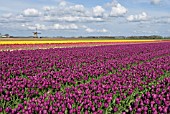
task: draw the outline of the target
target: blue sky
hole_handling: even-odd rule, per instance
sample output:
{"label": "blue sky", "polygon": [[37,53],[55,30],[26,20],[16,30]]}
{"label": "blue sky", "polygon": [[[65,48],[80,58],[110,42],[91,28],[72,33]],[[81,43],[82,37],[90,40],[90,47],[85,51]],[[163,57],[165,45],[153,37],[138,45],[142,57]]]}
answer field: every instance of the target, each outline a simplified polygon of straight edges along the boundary
{"label": "blue sky", "polygon": [[2,1],[0,1],[1,6],[0,9],[0,33],[3,34],[9,33],[10,35],[17,36],[32,36],[32,33],[37,27],[39,32],[41,32],[41,36],[65,36],[69,37],[74,36],[129,36],[138,35],[136,36],[145,35],[155,35],[170,36],[170,1],[168,0],[47,0],[6,0]]}

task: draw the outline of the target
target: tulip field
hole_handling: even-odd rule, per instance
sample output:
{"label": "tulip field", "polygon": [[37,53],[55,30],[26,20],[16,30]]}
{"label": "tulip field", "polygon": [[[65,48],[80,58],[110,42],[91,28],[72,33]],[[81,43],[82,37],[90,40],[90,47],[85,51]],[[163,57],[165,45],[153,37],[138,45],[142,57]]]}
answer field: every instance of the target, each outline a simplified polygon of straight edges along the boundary
{"label": "tulip field", "polygon": [[118,45],[107,45],[86,47],[58,48],[26,50],[0,51],[0,114],[170,114],[170,42],[163,42],[157,43],[151,42],[153,43],[130,44]]}
{"label": "tulip field", "polygon": [[13,50],[29,50],[42,49],[57,48],[74,47],[83,47],[107,45],[118,45],[127,44],[142,43],[163,42],[167,42],[167,40],[150,40],[152,39],[144,40],[125,40],[105,39],[85,39],[67,38],[62,39],[58,38],[45,38],[41,39],[29,38],[26,39],[22,38],[11,38],[7,39],[0,39],[0,51],[8,50],[12,51]]}

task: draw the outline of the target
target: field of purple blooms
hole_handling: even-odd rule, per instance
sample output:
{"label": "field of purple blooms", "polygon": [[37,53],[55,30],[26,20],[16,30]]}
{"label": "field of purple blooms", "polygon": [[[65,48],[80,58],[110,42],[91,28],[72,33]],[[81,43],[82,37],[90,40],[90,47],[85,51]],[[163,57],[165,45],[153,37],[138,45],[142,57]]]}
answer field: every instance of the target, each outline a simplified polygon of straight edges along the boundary
{"label": "field of purple blooms", "polygon": [[26,50],[4,51],[0,51],[0,113],[5,114],[115,114],[131,114],[146,114],[150,113],[157,114],[166,114],[170,113],[170,42],[166,42],[162,43],[131,44],[121,45],[87,47],[69,48]]}

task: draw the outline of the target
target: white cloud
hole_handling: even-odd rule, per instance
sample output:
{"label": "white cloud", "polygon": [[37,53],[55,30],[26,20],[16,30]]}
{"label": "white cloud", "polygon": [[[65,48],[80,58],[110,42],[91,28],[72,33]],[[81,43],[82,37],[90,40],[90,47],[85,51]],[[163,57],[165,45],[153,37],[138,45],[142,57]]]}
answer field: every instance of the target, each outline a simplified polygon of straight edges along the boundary
{"label": "white cloud", "polygon": [[12,13],[5,13],[7,14],[3,14],[2,17],[5,18],[11,18],[13,16]]}
{"label": "white cloud", "polygon": [[159,4],[161,0],[151,0],[151,3],[154,4]]}
{"label": "white cloud", "polygon": [[0,23],[21,23],[28,22],[32,22],[32,19],[29,19],[20,14],[18,15],[10,13],[6,13],[8,14],[3,14],[0,18]]}
{"label": "white cloud", "polygon": [[96,31],[95,29],[88,28],[87,27],[85,31],[89,33],[92,33]]}
{"label": "white cloud", "polygon": [[47,30],[49,28],[47,26],[43,24],[39,24],[31,25],[27,23],[26,24],[22,24],[21,26],[26,28],[30,30],[35,30],[37,28],[39,30]]}
{"label": "white cloud", "polygon": [[38,30],[46,30],[47,28],[45,25],[41,24],[35,24],[35,25]]}
{"label": "white cloud", "polygon": [[62,1],[59,2],[59,6],[64,7],[68,4],[67,2],[62,0]]}
{"label": "white cloud", "polygon": [[85,28],[85,31],[89,33],[107,33],[108,31],[108,30],[104,28],[100,30],[90,28],[86,26],[82,26],[82,28]]}
{"label": "white cloud", "polygon": [[148,16],[146,12],[142,12],[141,14],[135,15],[131,15],[127,17],[127,20],[131,22],[145,21],[148,20],[149,17]]}
{"label": "white cloud", "polygon": [[79,5],[74,5],[69,7],[68,9],[71,10],[79,12],[84,12],[85,11],[85,7],[82,5],[77,4]]}
{"label": "white cloud", "polygon": [[49,12],[47,13],[46,11],[46,13],[42,18],[43,21],[47,21],[51,22],[49,21],[56,22],[85,22],[89,21],[87,22],[92,21],[104,21],[100,18],[94,18],[91,14],[89,10],[82,5],[78,4],[70,4],[68,5],[67,3],[66,7],[61,7],[63,6],[59,5],[53,9],[54,10],[49,11],[49,8],[45,8],[48,9]]}
{"label": "white cloud", "polygon": [[88,17],[84,17],[83,20],[93,22],[101,22],[105,20],[102,18],[98,18]]}
{"label": "white cloud", "polygon": [[64,16],[66,17],[61,17],[57,18],[57,20],[62,21],[73,22],[80,21],[80,17],[74,16]]}
{"label": "white cloud", "polygon": [[158,17],[160,18],[156,18],[152,21],[154,21],[154,23],[165,24],[170,24],[170,17]]}
{"label": "white cloud", "polygon": [[43,24],[37,24],[31,25],[33,24],[24,23],[26,24],[22,24],[21,26],[30,30],[35,30],[37,28],[39,30],[55,30],[53,29],[58,30],[69,30],[78,29],[78,26],[74,24],[61,24],[47,25],[47,26]]}
{"label": "white cloud", "polygon": [[22,15],[21,14],[19,15],[13,16],[12,21],[17,22],[21,22],[19,23],[26,22],[31,22],[33,20],[27,19]]}
{"label": "white cloud", "polygon": [[101,7],[101,6],[97,6],[93,8],[93,12],[94,16],[98,17],[102,17],[105,11],[106,10]]}
{"label": "white cloud", "polygon": [[103,28],[104,29],[100,30],[98,31],[104,33],[108,32],[108,30]]}
{"label": "white cloud", "polygon": [[122,16],[126,14],[128,10],[123,6],[121,4],[113,2],[112,4],[111,13],[110,11],[110,16]]}
{"label": "white cloud", "polygon": [[35,17],[40,15],[41,14],[38,10],[31,8],[29,8],[23,11],[23,15],[27,17]]}
{"label": "white cloud", "polygon": [[26,24],[22,24],[21,26],[30,30],[35,30],[37,28],[39,30],[77,30],[78,28],[79,27],[75,24],[61,24],[47,25],[47,26],[43,24],[37,24],[31,25],[33,24],[24,23]]}
{"label": "white cloud", "polygon": [[57,19],[53,16],[48,15],[46,16],[45,16],[41,19],[44,21],[55,21]]}
{"label": "white cloud", "polygon": [[53,29],[57,29],[61,30],[59,29],[64,30],[74,30],[78,29],[78,26],[74,24],[69,24],[65,25],[59,24],[54,24]]}
{"label": "white cloud", "polygon": [[90,17],[86,16],[88,17],[80,16],[73,16],[69,15],[71,16],[60,16],[62,17],[56,16],[44,16],[43,20],[45,21],[60,22],[100,22],[105,21],[103,19],[98,17],[99,18]]}
{"label": "white cloud", "polygon": [[134,30],[133,33],[138,34],[146,34],[151,35],[158,34],[160,32],[156,30]]}
{"label": "white cloud", "polygon": [[44,6],[43,9],[45,11],[50,11],[54,9],[54,7],[50,6]]}

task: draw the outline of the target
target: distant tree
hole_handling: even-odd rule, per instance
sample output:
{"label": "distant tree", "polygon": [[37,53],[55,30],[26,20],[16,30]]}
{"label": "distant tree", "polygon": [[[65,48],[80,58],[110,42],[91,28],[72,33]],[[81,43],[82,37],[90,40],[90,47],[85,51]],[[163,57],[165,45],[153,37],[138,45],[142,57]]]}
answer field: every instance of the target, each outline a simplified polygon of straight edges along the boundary
{"label": "distant tree", "polygon": [[9,34],[5,34],[4,36],[9,37]]}

